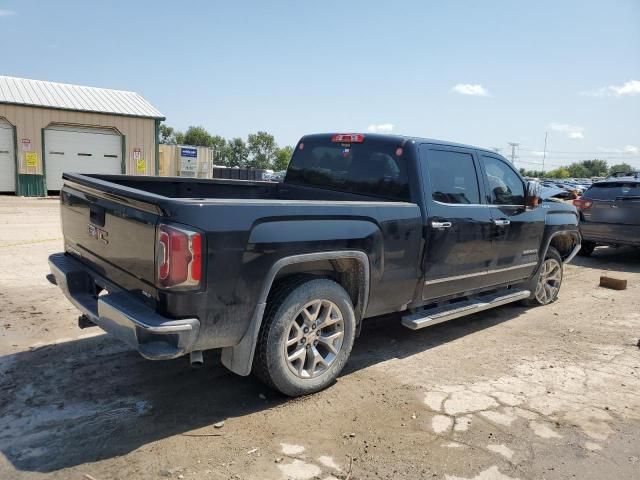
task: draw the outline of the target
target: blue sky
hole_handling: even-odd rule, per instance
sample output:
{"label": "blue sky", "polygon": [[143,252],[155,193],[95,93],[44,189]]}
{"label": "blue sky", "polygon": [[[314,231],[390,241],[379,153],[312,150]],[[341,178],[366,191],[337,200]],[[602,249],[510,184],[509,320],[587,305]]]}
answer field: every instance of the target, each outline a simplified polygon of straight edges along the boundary
{"label": "blue sky", "polygon": [[548,134],[548,167],[594,157],[640,165],[640,0],[562,1],[359,1],[130,1],[61,1],[0,0],[0,74],[137,91],[164,113],[169,124],[181,129],[197,124],[225,137],[242,136],[257,130],[270,131],[281,145],[294,143],[300,135],[313,132],[379,130],[442,139],[508,150],[507,142],[520,142],[518,166],[539,168],[546,130]]}

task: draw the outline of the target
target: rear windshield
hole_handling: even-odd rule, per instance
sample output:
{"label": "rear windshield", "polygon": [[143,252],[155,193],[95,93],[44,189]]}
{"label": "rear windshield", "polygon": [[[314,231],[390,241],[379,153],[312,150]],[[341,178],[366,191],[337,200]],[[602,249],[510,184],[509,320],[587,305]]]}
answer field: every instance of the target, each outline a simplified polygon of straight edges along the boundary
{"label": "rear windshield", "polygon": [[584,196],[595,200],[616,200],[617,198],[634,197],[640,197],[640,183],[630,182],[605,182],[592,185],[585,193]]}
{"label": "rear windshield", "polygon": [[334,143],[329,140],[300,142],[295,151],[287,171],[285,183],[315,187],[400,201],[410,201],[410,192],[408,183],[406,155],[398,145],[379,141],[369,141],[365,138],[364,143]]}

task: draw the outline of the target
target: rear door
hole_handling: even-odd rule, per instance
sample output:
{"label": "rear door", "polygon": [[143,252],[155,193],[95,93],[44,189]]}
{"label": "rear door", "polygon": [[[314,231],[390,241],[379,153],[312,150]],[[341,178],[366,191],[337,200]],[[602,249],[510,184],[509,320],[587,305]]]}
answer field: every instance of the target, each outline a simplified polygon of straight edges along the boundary
{"label": "rear door", "polygon": [[429,144],[422,144],[420,148],[420,161],[424,187],[425,204],[427,209],[426,244],[424,263],[425,275],[423,293],[423,299],[428,300],[482,288],[489,285],[487,270],[493,258],[492,241],[493,224],[488,206],[482,201],[479,179],[479,170],[475,152],[469,149]]}
{"label": "rear door", "polygon": [[581,227],[589,239],[593,238],[614,243],[640,244],[640,182],[634,181],[615,181],[613,182],[599,182],[587,190],[583,197],[592,201],[592,205],[586,209],[581,209]]}
{"label": "rear door", "polygon": [[489,269],[489,274],[496,284],[520,280],[529,276],[537,266],[539,255],[539,249],[545,226],[545,215],[541,209],[526,210],[525,205],[525,183],[510,164],[500,157],[482,152],[480,156],[486,195],[486,201],[489,205],[494,229],[493,240],[494,260]]}

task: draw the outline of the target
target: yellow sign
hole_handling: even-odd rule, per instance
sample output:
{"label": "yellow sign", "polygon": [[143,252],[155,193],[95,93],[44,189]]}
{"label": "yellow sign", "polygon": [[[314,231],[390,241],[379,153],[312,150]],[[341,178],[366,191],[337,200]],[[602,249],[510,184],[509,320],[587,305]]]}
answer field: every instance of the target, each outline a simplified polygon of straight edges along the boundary
{"label": "yellow sign", "polygon": [[38,163],[38,157],[37,153],[33,152],[26,152],[25,154],[25,158],[27,167],[37,167]]}
{"label": "yellow sign", "polygon": [[138,173],[140,173],[144,174],[146,171],[146,163],[144,159],[141,158],[136,160],[136,169]]}

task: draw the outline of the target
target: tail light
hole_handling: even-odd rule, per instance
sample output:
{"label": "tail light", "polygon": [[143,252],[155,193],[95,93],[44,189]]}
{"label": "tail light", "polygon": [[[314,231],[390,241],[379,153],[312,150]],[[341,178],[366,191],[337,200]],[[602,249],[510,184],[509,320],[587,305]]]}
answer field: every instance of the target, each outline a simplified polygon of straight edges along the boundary
{"label": "tail light", "polygon": [[331,141],[335,143],[362,143],[364,140],[364,134],[336,134],[332,136]]}
{"label": "tail light", "polygon": [[161,224],[157,227],[156,258],[156,283],[159,288],[197,288],[201,285],[202,269],[202,250],[203,242],[201,233],[178,227]]}
{"label": "tail light", "polygon": [[590,200],[582,198],[578,198],[573,200],[573,205],[577,208],[582,210],[590,208],[592,206],[593,202]]}

